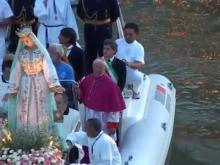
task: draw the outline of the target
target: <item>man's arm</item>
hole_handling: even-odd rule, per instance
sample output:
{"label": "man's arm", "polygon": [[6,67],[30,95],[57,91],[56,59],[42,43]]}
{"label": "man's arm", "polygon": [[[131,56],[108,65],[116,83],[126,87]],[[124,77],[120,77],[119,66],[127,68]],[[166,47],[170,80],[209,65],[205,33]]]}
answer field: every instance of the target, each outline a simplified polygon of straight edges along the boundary
{"label": "man's arm", "polygon": [[75,143],[88,146],[88,138],[86,134],[87,133],[80,131],[82,132],[73,132],[68,134],[66,140],[67,144],[70,146],[75,144]]}
{"label": "man's arm", "polygon": [[77,15],[81,18],[82,21],[83,19],[84,21],[85,17],[82,4],[83,3],[82,0],[79,0],[79,2],[77,6],[77,10],[75,11],[77,11]]}
{"label": "man's arm", "polygon": [[110,12],[111,22],[115,22],[118,17],[120,17],[119,7],[118,2],[117,0],[112,0],[110,1],[109,2],[110,6],[111,4],[110,8]]}
{"label": "man's arm", "polygon": [[15,17],[12,16],[8,18],[6,18],[0,21],[0,26],[5,26],[9,25],[13,23],[13,18]]}
{"label": "man's arm", "polygon": [[1,16],[2,18],[0,22],[0,27],[2,26],[6,26],[12,23],[13,13],[10,6],[9,5],[7,1],[1,1],[1,6],[0,10],[4,10],[2,11],[1,12],[2,15]]}
{"label": "man's arm", "polygon": [[138,46],[137,44],[136,52],[136,56],[134,60],[135,61],[130,62],[126,62],[126,65],[131,68],[133,69],[137,69],[139,70],[145,63],[144,57],[145,55],[144,47],[143,46],[139,44]]}
{"label": "man's arm", "polygon": [[[125,87],[126,77],[126,65],[124,61],[117,59],[117,63],[115,65],[115,70],[118,75],[118,85],[121,91],[123,91],[124,87]],[[112,65],[114,66],[114,62]]]}
{"label": "man's arm", "polygon": [[134,62],[126,62],[126,66],[127,66],[133,69],[138,69],[139,70],[144,64],[141,62],[136,61]]}

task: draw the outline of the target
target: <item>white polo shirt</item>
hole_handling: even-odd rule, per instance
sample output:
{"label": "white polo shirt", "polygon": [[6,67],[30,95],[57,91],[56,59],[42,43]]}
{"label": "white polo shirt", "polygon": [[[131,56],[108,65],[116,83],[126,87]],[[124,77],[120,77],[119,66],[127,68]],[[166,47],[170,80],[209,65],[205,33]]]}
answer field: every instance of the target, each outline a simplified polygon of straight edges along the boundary
{"label": "white polo shirt", "polygon": [[144,48],[138,41],[135,40],[133,43],[128,43],[124,40],[126,39],[117,39],[116,42],[118,46],[118,50],[116,54],[116,57],[122,60],[126,60],[128,62],[140,62],[144,64],[145,63],[144,58],[144,53],[145,55]]}
{"label": "white polo shirt", "polygon": [[[13,13],[7,1],[5,0],[0,0],[0,21],[2,21],[2,20],[10,17],[13,16]],[[5,38],[6,34],[7,27],[6,26],[4,27],[0,27],[0,38]]]}

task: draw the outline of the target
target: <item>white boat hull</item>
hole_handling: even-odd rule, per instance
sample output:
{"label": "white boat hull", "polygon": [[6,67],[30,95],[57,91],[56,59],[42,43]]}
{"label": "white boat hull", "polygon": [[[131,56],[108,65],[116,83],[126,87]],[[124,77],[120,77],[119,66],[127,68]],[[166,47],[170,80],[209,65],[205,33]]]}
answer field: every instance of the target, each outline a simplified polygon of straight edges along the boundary
{"label": "white boat hull", "polygon": [[173,129],[175,110],[176,99],[175,97],[176,91],[169,80],[163,76],[154,74],[152,75],[146,76],[144,81],[141,87],[141,98],[137,100],[133,100],[132,98],[126,98],[125,100],[127,108],[123,113],[122,118],[121,128],[120,135],[120,153],[121,151],[123,165],[164,165],[168,152],[172,135]]}

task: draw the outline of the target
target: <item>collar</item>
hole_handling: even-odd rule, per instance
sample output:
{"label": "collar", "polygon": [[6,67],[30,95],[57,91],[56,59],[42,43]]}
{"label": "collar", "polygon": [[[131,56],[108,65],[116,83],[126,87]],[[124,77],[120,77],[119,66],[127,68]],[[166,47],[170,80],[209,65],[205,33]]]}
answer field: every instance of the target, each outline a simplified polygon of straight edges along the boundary
{"label": "collar", "polygon": [[66,109],[63,114],[64,115],[68,115],[69,113],[69,108],[68,105]]}
{"label": "collar", "polygon": [[100,137],[103,133],[103,131],[99,131],[101,132],[93,139],[96,139]]}
{"label": "collar", "polygon": [[71,46],[67,47],[67,51],[70,51],[73,47],[73,45],[69,45]]}
{"label": "collar", "polygon": [[73,47],[73,45],[71,45],[67,47],[65,52],[68,57]]}
{"label": "collar", "polygon": [[114,59],[115,58],[115,54],[112,58],[108,59],[105,60],[108,61],[110,60],[111,63]]}
{"label": "collar", "polygon": [[91,151],[93,155],[93,148],[96,143],[101,137],[103,135],[103,131],[101,131],[94,139],[93,137],[94,141],[91,147]]}

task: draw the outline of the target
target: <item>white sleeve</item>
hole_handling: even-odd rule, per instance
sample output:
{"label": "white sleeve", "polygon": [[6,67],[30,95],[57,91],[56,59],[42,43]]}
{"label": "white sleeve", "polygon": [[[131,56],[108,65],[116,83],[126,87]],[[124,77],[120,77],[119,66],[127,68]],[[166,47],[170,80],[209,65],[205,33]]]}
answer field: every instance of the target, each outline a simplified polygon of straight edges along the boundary
{"label": "white sleeve", "polygon": [[145,55],[144,49],[142,45],[139,45],[139,47],[137,47],[137,52],[135,61],[141,62],[141,63],[145,64],[144,57],[144,53]]}
{"label": "white sleeve", "polygon": [[14,15],[13,14],[13,13],[8,3],[4,0],[5,1],[1,1],[3,2],[2,7],[2,9],[4,9],[2,13],[3,13],[3,18],[8,18]]}
{"label": "white sleeve", "polygon": [[82,132],[73,132],[68,134],[66,140],[68,140],[72,142],[74,144],[75,143],[88,146],[88,137],[86,133],[81,131]]}
{"label": "white sleeve", "polygon": [[35,1],[34,10],[34,15],[39,18],[42,17],[46,17],[48,15],[49,11],[48,10],[48,6],[46,7],[43,2],[43,0],[37,0]]}
{"label": "white sleeve", "polygon": [[71,116],[72,114],[72,124],[71,129],[74,133],[74,131],[78,131],[80,127],[81,123],[80,122],[80,116],[78,111],[76,110],[70,109],[68,110],[72,111]]}
{"label": "white sleeve", "polygon": [[66,26],[74,29],[77,35],[77,40],[79,40],[79,37],[78,28],[74,12],[72,8],[71,9],[71,4],[69,0],[66,0],[66,17],[65,15]]}

